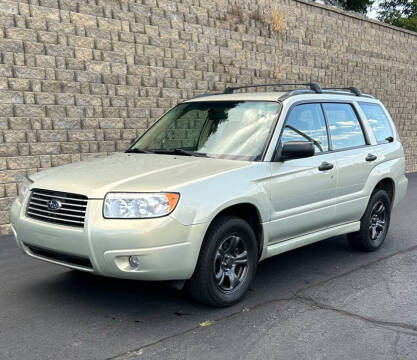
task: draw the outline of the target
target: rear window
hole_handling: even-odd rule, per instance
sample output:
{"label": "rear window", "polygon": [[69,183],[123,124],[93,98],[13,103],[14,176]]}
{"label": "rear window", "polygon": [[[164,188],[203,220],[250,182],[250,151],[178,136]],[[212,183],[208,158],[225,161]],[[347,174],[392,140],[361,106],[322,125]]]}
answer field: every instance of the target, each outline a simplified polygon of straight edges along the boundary
{"label": "rear window", "polygon": [[324,103],[323,106],[328,122],[333,149],[338,150],[352,148],[366,145],[365,137],[360,123],[358,117],[350,104],[338,103]]}
{"label": "rear window", "polygon": [[358,103],[365,114],[369,124],[371,127],[378,143],[384,143],[388,142],[386,138],[393,137],[393,130],[389,120],[381,106],[379,104],[369,103]]}

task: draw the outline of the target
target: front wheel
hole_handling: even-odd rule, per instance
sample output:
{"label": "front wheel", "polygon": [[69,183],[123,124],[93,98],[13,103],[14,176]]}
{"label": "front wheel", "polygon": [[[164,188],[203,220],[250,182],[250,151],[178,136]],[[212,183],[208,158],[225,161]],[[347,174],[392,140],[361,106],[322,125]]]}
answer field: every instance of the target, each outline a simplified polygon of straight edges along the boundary
{"label": "front wheel", "polygon": [[211,225],[205,237],[198,262],[194,273],[188,284],[188,289],[190,296],[199,302],[210,305],[220,307],[230,306],[240,301],[247,291],[254,277],[257,266],[257,259],[258,249],[255,235],[249,224],[240,218],[226,216],[218,219]]}
{"label": "front wheel", "polygon": [[381,189],[378,189],[372,194],[365,212],[361,220],[361,227],[359,231],[355,233],[348,234],[348,239],[351,246],[356,249],[369,252],[377,250],[381,246],[385,239],[389,228],[391,211],[390,202],[387,192]]}

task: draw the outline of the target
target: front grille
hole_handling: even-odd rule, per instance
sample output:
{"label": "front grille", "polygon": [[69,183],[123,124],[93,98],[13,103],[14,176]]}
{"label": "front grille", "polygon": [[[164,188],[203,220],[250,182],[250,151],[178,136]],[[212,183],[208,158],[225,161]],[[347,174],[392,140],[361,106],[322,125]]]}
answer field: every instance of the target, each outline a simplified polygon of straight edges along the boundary
{"label": "front grille", "polygon": [[92,269],[92,265],[88,257],[86,257],[64,253],[53,250],[47,249],[25,244],[30,251],[34,254],[41,257],[66,263],[70,265],[76,265]]}
{"label": "front grille", "polygon": [[[38,220],[63,225],[79,227],[84,227],[85,215],[88,199],[86,196],[77,194],[54,191],[39,189],[32,189],[28,205],[26,211],[27,216]],[[54,210],[49,207],[48,204],[52,200],[56,200],[61,205],[59,209]]]}

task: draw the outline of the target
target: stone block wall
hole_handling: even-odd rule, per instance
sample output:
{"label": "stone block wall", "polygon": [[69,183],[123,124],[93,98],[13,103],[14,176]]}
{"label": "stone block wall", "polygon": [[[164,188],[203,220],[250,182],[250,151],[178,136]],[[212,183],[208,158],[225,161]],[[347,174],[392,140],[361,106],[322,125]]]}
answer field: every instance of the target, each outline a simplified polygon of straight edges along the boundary
{"label": "stone block wall", "polygon": [[[9,208],[17,193],[17,182],[25,175],[47,168],[123,150],[164,112],[181,100],[203,92],[222,91],[226,85],[260,83],[275,81],[317,81],[325,85],[355,85],[383,100],[392,114],[405,146],[408,171],[417,171],[417,34],[302,0],[183,0],[179,1],[159,0],[0,0],[0,234],[9,233]],[[272,29],[271,8],[277,8],[287,30],[278,33]]]}

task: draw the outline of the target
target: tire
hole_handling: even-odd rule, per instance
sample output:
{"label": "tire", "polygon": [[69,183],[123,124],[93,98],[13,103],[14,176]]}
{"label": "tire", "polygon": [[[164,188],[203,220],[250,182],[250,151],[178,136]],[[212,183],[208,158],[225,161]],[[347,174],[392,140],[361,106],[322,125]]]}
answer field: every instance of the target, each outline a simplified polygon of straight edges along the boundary
{"label": "tire", "polygon": [[380,189],[376,189],[371,196],[367,207],[361,221],[361,226],[359,231],[354,233],[348,234],[348,240],[351,247],[357,250],[369,252],[379,249],[385,240],[388,230],[390,222],[391,209],[389,196],[385,190]]}
{"label": "tire", "polygon": [[211,225],[204,239],[194,274],[187,284],[188,291],[191,297],[198,302],[217,307],[224,307],[232,305],[240,301],[246,293],[255,276],[258,260],[258,248],[255,235],[250,225],[242,219],[230,216],[224,216],[214,221]]}

